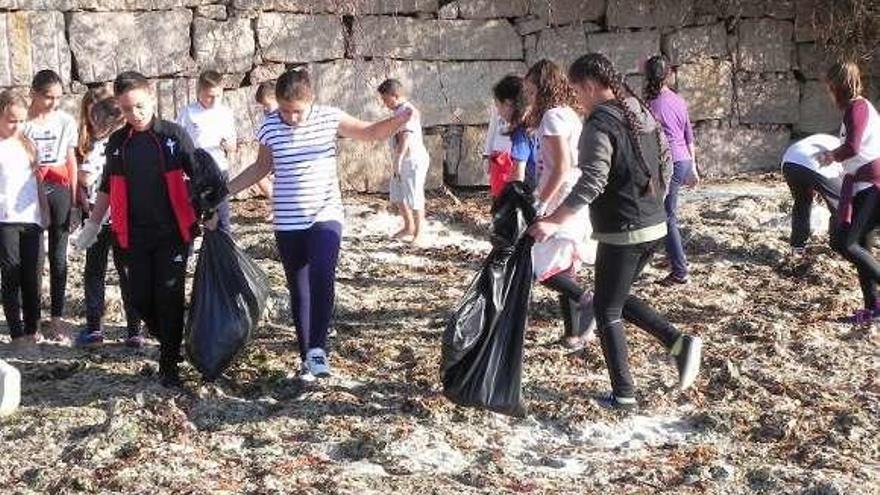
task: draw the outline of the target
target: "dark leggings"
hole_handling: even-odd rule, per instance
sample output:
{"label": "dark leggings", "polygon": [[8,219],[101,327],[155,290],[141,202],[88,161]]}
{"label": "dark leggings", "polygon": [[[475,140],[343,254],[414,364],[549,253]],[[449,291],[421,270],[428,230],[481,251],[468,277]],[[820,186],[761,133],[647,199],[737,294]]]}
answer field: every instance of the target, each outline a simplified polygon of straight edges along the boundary
{"label": "dark leggings", "polygon": [[32,224],[0,224],[0,278],[3,308],[11,337],[16,338],[35,334],[38,328],[40,313],[40,303],[42,232],[39,226]]}
{"label": "dark leggings", "polygon": [[869,234],[880,222],[880,190],[873,186],[855,195],[852,205],[852,219],[851,224],[845,227],[838,224],[831,238],[831,247],[856,267],[866,309],[872,310],[877,308],[877,283],[880,279],[880,265],[868,249]]}
{"label": "dark leggings", "polygon": [[126,317],[129,337],[140,334],[139,320],[131,302],[128,268],[126,267],[122,250],[115,245],[112,232],[109,225],[104,225],[94,245],[87,251],[84,275],[86,314],[87,328],[92,331],[97,331],[101,329],[105,308],[105,284],[108,261],[108,256],[112,250],[114,265],[116,269]]}
{"label": "dark leggings", "polygon": [[[828,208],[832,215],[832,222],[835,222],[836,210],[836,205],[839,198],[839,192],[841,185],[841,180],[824,177],[816,172],[805,167],[787,162],[783,164],[783,175],[790,190],[794,203],[792,211],[792,217],[790,241],[790,245],[796,247],[804,247],[811,234],[810,218],[815,192],[819,192],[824,199]],[[828,232],[834,232],[831,227]]]}
{"label": "dark leggings", "polygon": [[46,188],[50,222],[48,229],[48,256],[50,272],[51,317],[58,318],[63,316],[66,294],[67,270],[67,251],[72,203],[72,197],[70,187],[53,183],[47,181]]}
{"label": "dark leggings", "polygon": [[658,240],[634,245],[613,245],[599,242],[595,267],[595,292],[593,300],[601,344],[609,372],[614,395],[618,397],[634,397],[634,386],[629,369],[627,345],[622,318],[657,338],[667,349],[671,349],[681,334],[666,319],[637,297],[630,294],[631,287],[663,240]]}
{"label": "dark leggings", "polygon": [[308,229],[296,231],[276,231],[276,238],[284,269],[291,298],[291,310],[297,332],[300,355],[304,358],[309,350],[317,348],[326,350],[326,342],[334,305],[336,268],[341,240],[342,225],[338,222],[318,222]]}

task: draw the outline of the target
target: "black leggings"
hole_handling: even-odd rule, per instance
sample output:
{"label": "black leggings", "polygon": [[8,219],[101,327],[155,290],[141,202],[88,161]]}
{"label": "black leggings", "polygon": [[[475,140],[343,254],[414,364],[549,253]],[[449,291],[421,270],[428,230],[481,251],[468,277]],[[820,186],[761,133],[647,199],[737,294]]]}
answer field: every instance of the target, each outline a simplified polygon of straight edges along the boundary
{"label": "black leggings", "polygon": [[565,332],[564,333],[565,337],[574,337],[579,336],[582,325],[580,321],[581,317],[580,301],[585,293],[585,289],[577,285],[575,281],[565,273],[559,273],[543,281],[542,285],[558,293],[560,308],[562,313]]}
{"label": "black leggings", "polygon": [[852,219],[851,224],[845,227],[837,225],[831,238],[831,247],[856,267],[866,309],[874,310],[878,304],[877,283],[880,279],[880,265],[868,249],[869,235],[874,228],[880,223],[880,190],[873,186],[855,195],[852,205]]}
{"label": "black leggings", "polygon": [[97,240],[87,252],[84,273],[84,284],[87,328],[92,331],[99,331],[102,327],[102,321],[105,310],[105,283],[108,264],[108,256],[112,250],[113,261],[118,275],[119,285],[127,321],[128,337],[140,334],[140,328],[138,316],[132,305],[128,270],[125,264],[123,252],[114,242],[114,236],[109,225],[104,225],[98,236]]}
{"label": "black leggings", "polygon": [[[790,245],[796,247],[804,247],[811,234],[810,218],[815,192],[820,193],[832,215],[832,222],[834,222],[841,184],[841,180],[829,178],[800,165],[789,163],[784,163],[782,168],[783,174],[794,201],[791,226]],[[830,227],[828,232],[834,232]]]}
{"label": "black leggings", "polygon": [[72,204],[71,187],[47,182],[46,186],[47,198],[49,209],[50,223],[48,227],[48,256],[50,272],[51,315],[54,319],[63,316],[66,294],[67,270],[67,251]]}
{"label": "black leggings", "polygon": [[631,287],[663,240],[658,240],[634,245],[613,245],[599,242],[595,266],[595,291],[593,302],[601,344],[609,372],[614,395],[618,397],[634,397],[634,386],[629,369],[627,345],[622,318],[657,338],[667,349],[671,349],[681,335],[668,321],[640,299],[630,294]]}
{"label": "black leggings", "polygon": [[28,335],[33,335],[37,332],[40,316],[40,305],[42,230],[35,224],[0,224],[0,274],[3,308],[11,337],[16,338]]}

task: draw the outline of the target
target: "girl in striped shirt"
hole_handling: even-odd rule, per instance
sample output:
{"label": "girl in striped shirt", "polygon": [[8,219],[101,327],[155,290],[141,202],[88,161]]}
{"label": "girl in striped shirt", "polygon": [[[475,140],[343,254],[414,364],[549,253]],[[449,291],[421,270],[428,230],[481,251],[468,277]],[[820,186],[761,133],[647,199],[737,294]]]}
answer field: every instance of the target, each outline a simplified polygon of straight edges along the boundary
{"label": "girl in striped shirt", "polygon": [[256,162],[230,182],[229,189],[232,195],[251,186],[274,170],[273,197],[274,227],[291,297],[291,305],[303,365],[301,379],[309,381],[331,374],[326,352],[326,340],[334,303],[335,272],[338,258],[344,213],[337,169],[337,136],[368,141],[387,140],[411,118],[411,112],[405,112],[376,123],[363,122],[337,108],[316,103],[309,73],[302,68],[286,72],[278,80],[276,86],[278,110],[268,115],[258,133],[260,148]]}

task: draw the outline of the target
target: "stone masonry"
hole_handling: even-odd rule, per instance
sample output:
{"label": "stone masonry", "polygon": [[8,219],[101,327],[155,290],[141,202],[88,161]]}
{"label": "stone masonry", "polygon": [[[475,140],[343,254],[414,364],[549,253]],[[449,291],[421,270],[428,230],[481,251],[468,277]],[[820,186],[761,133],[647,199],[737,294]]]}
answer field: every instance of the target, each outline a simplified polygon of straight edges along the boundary
{"label": "stone masonry", "polygon": [[[791,138],[814,132],[836,132],[841,116],[830,103],[820,79],[829,62],[814,40],[812,0],[761,1],[755,0],[325,0],[0,0],[0,87],[26,87],[33,73],[45,67],[58,71],[69,88],[64,108],[74,111],[85,87],[110,81],[120,70],[137,69],[155,81],[161,116],[171,118],[195,96],[195,80],[200,70],[215,69],[225,74],[226,101],[236,111],[241,148],[238,166],[247,165],[255,152],[253,137],[262,117],[252,98],[257,84],[277,77],[290,66],[309,66],[313,72],[318,99],[366,120],[387,116],[374,90],[385,77],[398,77],[411,91],[413,100],[421,110],[432,160],[431,187],[486,185],[482,150],[493,84],[505,74],[525,72],[529,64],[546,57],[566,65],[588,50],[606,53],[632,84],[641,84],[641,66],[648,57],[664,52],[676,66],[678,91],[688,100],[697,136],[698,161],[706,175],[718,177],[743,171],[773,169]],[[343,187],[373,193],[387,190],[390,160],[386,143],[365,144],[342,141],[340,148]]]}

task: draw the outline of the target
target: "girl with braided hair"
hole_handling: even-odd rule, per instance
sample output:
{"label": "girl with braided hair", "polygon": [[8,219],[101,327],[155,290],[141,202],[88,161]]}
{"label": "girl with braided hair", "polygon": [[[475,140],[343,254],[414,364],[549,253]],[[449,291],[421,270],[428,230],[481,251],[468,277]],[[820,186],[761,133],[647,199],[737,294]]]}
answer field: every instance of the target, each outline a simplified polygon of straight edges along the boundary
{"label": "girl with braided hair", "polygon": [[[525,117],[525,125],[532,130],[536,141],[537,173],[537,186],[535,190],[536,208],[539,217],[555,211],[571,191],[581,174],[576,165],[578,161],[578,143],[582,128],[581,118],[575,110],[576,96],[563,71],[551,61],[542,60],[531,66],[525,77],[523,86],[530,108]],[[567,315],[564,345],[571,348],[578,348],[591,338],[595,326],[590,293],[577,285],[573,277],[579,261],[589,258],[585,243],[589,235],[590,223],[587,212],[583,211],[561,225],[554,234],[535,243],[532,250],[534,276],[541,283],[563,296],[564,308],[575,308],[574,315]]]}
{"label": "girl with braided hair", "polygon": [[645,98],[654,117],[659,121],[670,147],[673,165],[673,171],[664,203],[667,219],[666,254],[671,266],[671,273],[659,282],[666,286],[688,283],[688,272],[686,258],[679,230],[677,213],[678,207],[678,193],[682,185],[694,185],[699,181],[695,161],[693,132],[686,102],[668,86],[673,76],[671,64],[665,56],[659,55],[649,59],[644,67],[646,75],[644,92]]}
{"label": "girl with braided hair", "polygon": [[683,390],[692,386],[698,373],[701,354],[701,340],[681,333],[644,301],[629,293],[632,286],[666,235],[665,211],[663,207],[669,158],[662,132],[645,105],[630,89],[608,59],[601,54],[591,53],[580,58],[569,68],[569,77],[577,93],[579,102],[588,116],[580,138],[578,162],[581,173],[580,178],[559,208],[530,227],[529,232],[538,242],[551,237],[588,205],[594,238],[598,241],[593,302],[601,344],[611,379],[612,393],[599,399],[600,405],[631,410],[637,406],[633,381],[629,371],[628,352],[622,319],[629,321],[659,339],[675,359],[679,375],[679,388]]}

